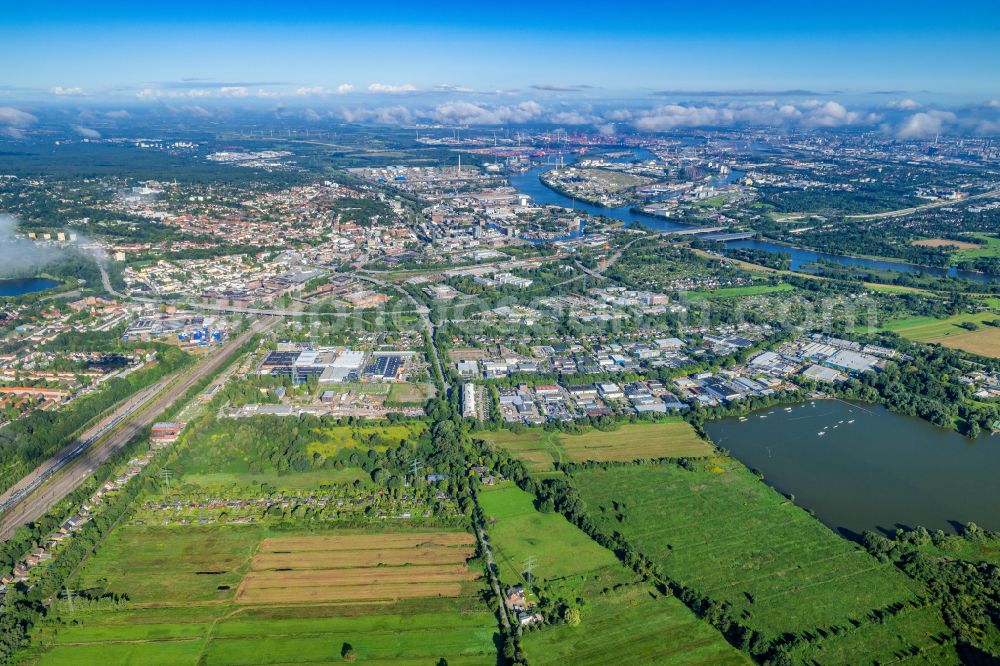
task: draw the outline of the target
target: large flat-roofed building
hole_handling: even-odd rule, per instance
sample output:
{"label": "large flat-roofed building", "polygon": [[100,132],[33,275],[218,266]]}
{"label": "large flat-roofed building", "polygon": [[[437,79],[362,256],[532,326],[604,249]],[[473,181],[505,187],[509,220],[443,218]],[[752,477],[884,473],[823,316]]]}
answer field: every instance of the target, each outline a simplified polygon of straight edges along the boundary
{"label": "large flat-roofed building", "polygon": [[462,388],[462,413],[463,417],[477,417],[476,394],[475,385],[471,383],[465,383]]}

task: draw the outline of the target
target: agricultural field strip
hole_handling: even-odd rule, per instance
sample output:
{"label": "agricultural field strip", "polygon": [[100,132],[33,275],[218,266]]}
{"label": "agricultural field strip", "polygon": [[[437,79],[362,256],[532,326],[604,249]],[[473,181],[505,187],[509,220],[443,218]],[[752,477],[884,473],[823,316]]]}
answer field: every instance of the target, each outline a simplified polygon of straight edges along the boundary
{"label": "agricultural field strip", "polygon": [[[798,575],[789,579],[784,575],[791,571],[796,571],[800,569],[787,569],[744,580],[730,576],[723,575],[723,580],[728,579],[732,582],[710,587],[713,592],[722,592],[724,597],[726,591],[734,591],[746,583],[763,582],[772,584],[754,592],[755,600],[754,606],[758,611],[757,616],[768,607],[773,609],[759,617],[759,621],[770,624],[766,616],[784,612],[773,606],[778,598],[792,592],[798,593],[805,589],[810,589],[834,583],[834,590],[844,585],[836,585],[836,581],[842,581],[859,576],[865,577],[849,607],[843,609],[846,617],[862,612],[866,612],[884,604],[874,602],[873,592],[880,589],[884,594],[885,601],[893,603],[904,603],[914,601],[916,594],[911,585],[894,585],[894,580],[889,580],[875,574],[881,567],[866,567],[845,572],[842,567],[835,566],[832,572],[829,565],[844,564],[851,564],[847,558],[840,557],[836,554],[819,559],[819,567],[812,567],[809,562],[816,563],[815,554],[809,546],[809,556],[802,550],[810,545],[803,541],[800,548],[793,548],[791,553],[781,554],[779,549],[779,556],[773,558],[782,561],[804,561],[801,568],[812,572],[804,581]],[[660,535],[671,530],[670,526],[653,530],[645,530],[633,531],[633,536],[628,537],[641,550],[652,556],[659,552],[658,558],[669,570],[673,569],[681,582],[688,578],[687,583],[699,589],[709,581],[696,574],[689,576],[684,574],[711,569],[706,564],[706,554],[688,553],[689,557],[683,557],[683,548],[662,550],[650,542],[650,534]],[[708,553],[708,560],[717,562],[722,565],[722,571],[728,570],[733,574],[733,565],[729,558],[739,554],[723,548],[714,558]],[[631,498],[627,503],[626,512],[633,511],[638,515],[651,515],[648,510],[649,505]],[[619,496],[629,497],[622,494],[623,483],[619,482],[609,487],[618,486],[616,490],[603,492],[599,504],[603,506],[610,506],[610,497]],[[748,534],[747,530],[741,530],[739,534],[729,535],[730,540],[738,539],[741,544]],[[704,515],[708,513],[704,498],[700,498],[703,502],[693,515]],[[795,545],[794,540],[781,539],[785,545]],[[774,544],[768,543],[767,552],[772,555]],[[604,515],[600,519],[611,521],[611,515]],[[757,495],[752,499],[765,500],[768,498]],[[734,501],[752,498],[745,497],[735,497]],[[763,594],[759,600],[763,603],[757,604],[757,594]],[[681,509],[678,513],[687,514],[692,512]],[[856,550],[843,553],[854,552],[860,555],[865,553]],[[759,530],[751,530],[752,534],[759,535]],[[672,506],[677,507],[669,497]],[[718,545],[720,540],[712,540]],[[733,601],[740,599],[738,594]],[[817,581],[817,576],[824,577]],[[699,540],[703,545],[707,542]],[[719,583],[716,576],[714,582]],[[679,530],[684,533],[689,530]],[[820,594],[820,598],[827,595]]]}
{"label": "agricultural field strip", "polygon": [[[661,520],[659,526],[638,532],[645,536],[659,535],[667,532],[684,535],[689,532],[699,532],[690,528],[688,521],[680,520],[676,523],[666,523]],[[686,544],[681,542],[679,547],[686,548],[694,548],[702,546],[713,546],[728,540],[744,539],[751,530],[746,529],[741,533],[734,533],[728,536],[715,537],[691,542]],[[709,501],[700,495],[692,492],[686,496],[671,496],[672,503],[676,506],[683,504],[680,500],[697,498],[698,502],[693,502],[685,506],[698,507],[699,511],[704,508]],[[763,507],[755,511],[741,513],[741,523],[750,524],[753,519],[773,513],[772,509],[768,507]],[[644,501],[633,497],[628,500],[628,506],[635,505],[646,508],[657,503],[655,499]],[[772,532],[783,533],[788,532],[787,525],[769,524],[765,522],[764,526]],[[676,539],[671,541],[672,546],[678,543]],[[831,548],[841,549],[837,546],[831,544]],[[753,529],[753,533],[760,533],[758,529]],[[853,552],[860,552],[856,548]]]}
{"label": "agricultural field strip", "polygon": [[[701,550],[707,550],[711,553],[719,553],[718,560],[724,556],[718,547],[723,544],[736,541],[744,544],[748,532],[752,532],[756,535],[764,534],[757,528],[725,536],[685,544],[677,544],[676,540],[671,541],[671,557],[680,560],[691,560],[704,561],[706,556]],[[805,567],[811,568],[816,565],[851,556],[867,559],[866,553],[856,549],[842,550],[831,545],[825,552],[833,554],[809,558],[795,558],[804,564],[752,578],[741,578],[729,584],[717,586],[704,591],[718,591],[737,585],[763,580],[775,576],[781,576],[790,571]],[[789,534],[787,525],[769,526],[769,532],[789,536],[781,541],[768,540],[770,552],[788,552],[780,546],[792,546],[790,550],[795,551],[795,546],[802,544]],[[685,532],[684,528],[669,524],[665,525],[661,523],[660,527],[654,529],[634,531],[636,541],[646,541],[650,537],[669,533],[676,534]],[[857,570],[848,575],[853,575],[867,571],[888,568],[884,565],[862,570]],[[695,575],[691,580],[702,580]],[[758,513],[766,513],[766,509],[761,509]],[[640,501],[639,506],[644,507]]]}
{"label": "agricultural field strip", "polygon": [[370,550],[374,547],[386,549],[400,549],[420,547],[425,544],[437,546],[454,546],[471,545],[475,543],[474,536],[466,532],[447,532],[404,534],[389,534],[289,537],[269,537],[260,543],[258,552],[300,551]]}
{"label": "agricultural field strip", "polygon": [[376,551],[303,551],[294,553],[282,552],[269,552],[256,554],[251,564],[252,570],[281,569],[294,568],[298,570],[361,567],[376,567],[382,565],[416,565],[457,563],[464,562],[475,554],[475,548],[443,547],[422,548],[415,555],[408,549],[391,549]]}
{"label": "agricultural field strip", "polygon": [[[141,622],[131,623],[115,622],[63,627],[52,638],[57,644],[90,644],[106,642],[149,642],[161,640],[194,640],[203,637],[212,622],[217,622],[215,638],[268,635],[273,636],[318,635],[328,634],[331,630],[383,634],[435,630],[440,628],[440,615],[431,613],[420,613],[415,615],[381,614],[311,618],[258,619],[246,616],[245,611],[254,610],[249,607],[242,607],[221,617],[213,615],[186,622]],[[458,610],[449,620],[449,627],[482,627],[482,617],[490,614],[486,610],[476,611]],[[148,634],[169,631],[186,635],[153,637]],[[147,634],[137,638],[120,637],[138,633]],[[328,604],[332,608],[340,607],[344,604]]]}
{"label": "agricultural field strip", "polygon": [[293,587],[320,583],[326,586],[355,585],[362,584],[373,585],[398,582],[402,581],[415,583],[460,580],[473,580],[480,575],[470,570],[463,564],[411,566],[346,568],[328,569],[250,571],[245,580],[252,582],[256,587],[270,587],[272,583],[276,586]]}

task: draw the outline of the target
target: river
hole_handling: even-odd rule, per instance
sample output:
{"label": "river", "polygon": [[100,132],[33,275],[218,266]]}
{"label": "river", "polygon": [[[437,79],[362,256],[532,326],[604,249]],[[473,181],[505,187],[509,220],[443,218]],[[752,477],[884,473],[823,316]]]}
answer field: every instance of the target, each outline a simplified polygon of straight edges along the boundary
{"label": "river", "polygon": [[34,277],[30,278],[0,279],[0,297],[18,296],[22,295],[46,290],[59,285],[57,281],[47,278]]}
{"label": "river", "polygon": [[942,277],[951,277],[988,284],[994,282],[1000,282],[1000,278],[979,273],[959,270],[953,267],[946,268],[925,266],[896,261],[852,257],[798,248],[772,242],[750,239],[726,242],[728,248],[749,248],[768,252],[789,254],[791,258],[791,270],[803,272],[817,272],[814,268],[807,267],[814,262],[827,262],[845,266],[858,267],[875,270],[908,273],[920,273]]}
{"label": "river", "polygon": [[[677,223],[662,217],[633,212],[630,205],[614,208],[601,207],[568,197],[548,187],[541,182],[539,175],[555,167],[550,165],[531,168],[523,173],[511,174],[509,178],[510,184],[521,193],[529,195],[537,205],[554,205],[576,210],[588,216],[602,216],[621,221],[627,226],[640,225],[653,231],[662,232],[690,230],[691,226]],[[732,171],[715,181],[720,184],[730,183],[741,176],[742,172]],[[656,158],[653,154],[644,149],[637,149],[634,153],[634,159],[647,160]]]}
{"label": "river", "polygon": [[970,521],[989,529],[1000,530],[1000,499],[997,494],[996,475],[1000,465],[1000,437],[984,436],[973,442],[952,431],[940,429],[920,419],[892,413],[879,406],[857,405],[835,400],[821,400],[797,405],[768,408],[740,419],[732,417],[704,425],[712,440],[745,464],[762,472],[767,483],[784,493],[793,493],[797,504],[813,511],[822,522],[850,538],[868,529],[890,534],[898,527],[940,529],[951,532]]}
{"label": "river", "polygon": [[[772,242],[755,240],[738,240],[725,243],[729,248],[749,248],[774,253],[783,253],[791,255],[791,269],[800,272],[816,272],[807,265],[821,261],[876,270],[909,273],[921,273],[943,277],[952,277],[987,284],[1000,281],[1000,277],[956,269],[925,266],[890,260],[882,260],[852,257],[797,248]],[[626,226],[639,225],[658,232],[668,232],[692,229],[689,225],[680,224],[665,218],[634,212],[627,206],[615,208],[604,208],[573,199],[557,192],[544,185],[538,177],[553,166],[539,166],[522,173],[509,175],[510,184],[522,193],[529,195],[535,203],[542,205],[555,205],[576,210],[590,216],[603,216],[622,221]],[[717,182],[722,183],[731,182],[743,174],[737,171],[733,171]],[[647,159],[643,152],[636,152],[637,158]],[[580,233],[575,233],[557,240],[577,237]]]}

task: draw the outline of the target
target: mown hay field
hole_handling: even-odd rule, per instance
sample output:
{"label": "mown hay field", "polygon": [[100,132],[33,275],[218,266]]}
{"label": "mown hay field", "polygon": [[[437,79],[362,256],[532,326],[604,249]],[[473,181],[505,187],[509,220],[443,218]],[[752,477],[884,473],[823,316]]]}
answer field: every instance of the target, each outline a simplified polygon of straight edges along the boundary
{"label": "mown hay field", "polygon": [[412,666],[447,660],[450,665],[495,665],[497,620],[482,598],[482,568],[478,561],[466,562],[475,552],[475,537],[465,532],[423,529],[418,531],[329,530],[318,534],[272,529],[264,525],[212,526],[177,527],[124,526],[117,529],[71,583],[75,589],[127,594],[130,600],[122,607],[89,607],[80,600],[74,610],[64,606],[36,628],[26,663],[49,664],[280,664],[341,662],[340,650],[345,642],[353,645],[360,663]]}

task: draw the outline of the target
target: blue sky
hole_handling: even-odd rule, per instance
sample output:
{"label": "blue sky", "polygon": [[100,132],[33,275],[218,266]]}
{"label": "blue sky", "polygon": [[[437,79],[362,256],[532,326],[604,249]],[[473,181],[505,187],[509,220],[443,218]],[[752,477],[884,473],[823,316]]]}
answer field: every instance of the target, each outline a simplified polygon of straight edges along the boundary
{"label": "blue sky", "polygon": [[314,91],[318,95],[400,93],[420,94],[441,86],[454,86],[484,94],[499,91],[524,97],[649,98],[657,91],[840,91],[852,96],[887,90],[965,102],[1000,98],[1000,2],[842,2],[836,4],[780,1],[640,2],[591,4],[584,2],[420,3],[199,2],[128,3],[111,0],[99,3],[24,3],[6,8],[0,27],[0,89],[7,99],[86,96],[95,99],[175,97],[191,90],[245,89],[250,96]]}

